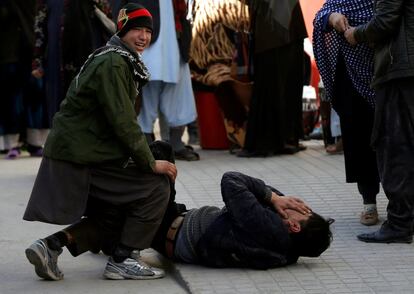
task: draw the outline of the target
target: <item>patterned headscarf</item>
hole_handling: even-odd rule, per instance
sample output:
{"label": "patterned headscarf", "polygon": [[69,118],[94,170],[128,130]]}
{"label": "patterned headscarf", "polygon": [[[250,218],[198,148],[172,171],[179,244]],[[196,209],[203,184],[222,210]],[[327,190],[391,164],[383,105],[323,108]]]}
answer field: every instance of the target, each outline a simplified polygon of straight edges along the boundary
{"label": "patterned headscarf", "polygon": [[374,91],[370,86],[373,74],[373,50],[366,44],[359,44],[356,46],[351,46],[346,40],[343,35],[333,29],[326,31],[323,26],[324,17],[334,12],[340,13],[346,16],[350,26],[356,26],[366,23],[373,17],[374,0],[327,0],[320,10],[317,13],[314,20],[313,43],[314,54],[318,68],[326,90],[327,99],[330,101],[334,93],[335,78],[336,68],[339,56],[342,55],[345,63],[347,72],[354,86],[360,95],[364,97],[371,106],[375,107],[375,95]]}

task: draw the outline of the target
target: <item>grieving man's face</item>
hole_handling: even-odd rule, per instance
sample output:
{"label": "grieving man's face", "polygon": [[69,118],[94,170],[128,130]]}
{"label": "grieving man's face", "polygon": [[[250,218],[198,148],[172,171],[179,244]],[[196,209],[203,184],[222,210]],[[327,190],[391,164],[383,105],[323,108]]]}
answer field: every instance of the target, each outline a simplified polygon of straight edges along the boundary
{"label": "grieving man's face", "polygon": [[149,45],[151,40],[152,32],[151,30],[145,27],[136,27],[131,29],[121,38],[123,42],[124,42],[130,47],[135,50],[139,53],[142,53]]}
{"label": "grieving man's face", "polygon": [[284,218],[283,221],[287,226],[290,233],[291,232],[295,233],[300,232],[301,228],[300,222],[306,222],[309,218],[311,214],[303,214],[295,210],[291,209],[286,209],[285,212],[286,212],[288,216],[285,220]]}

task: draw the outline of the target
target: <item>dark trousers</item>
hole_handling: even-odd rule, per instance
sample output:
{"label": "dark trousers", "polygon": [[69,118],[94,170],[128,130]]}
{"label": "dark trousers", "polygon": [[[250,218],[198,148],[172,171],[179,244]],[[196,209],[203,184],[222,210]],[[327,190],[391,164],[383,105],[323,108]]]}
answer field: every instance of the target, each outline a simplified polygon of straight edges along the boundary
{"label": "dark trousers", "polygon": [[299,138],[303,137],[302,110],[303,70],[304,59],[303,56],[303,40],[301,39],[283,46],[275,48],[256,54],[254,63],[255,75],[253,90],[248,117],[244,149],[265,155],[283,152],[285,144],[298,145]]}
{"label": "dark trousers", "polygon": [[[92,178],[94,174],[110,172],[112,177],[100,177],[91,188],[90,196],[88,200],[85,218],[63,230],[71,237],[67,248],[73,256],[77,256],[87,251],[99,252],[101,249],[105,254],[110,255],[119,243],[133,248],[142,249],[150,247],[153,240],[160,231],[160,225],[165,219],[164,213],[168,205],[168,211],[175,199],[175,191],[174,184],[165,177],[161,177],[156,181],[149,181],[138,199],[135,193],[138,187],[134,187],[132,182],[128,181],[131,188],[134,192],[130,196],[125,192],[123,199],[114,198],[114,192],[110,189],[120,185],[127,176],[136,177],[133,167],[130,172],[125,172],[115,178],[113,169],[105,170],[101,168],[92,172]],[[149,145],[154,158],[174,162],[174,157],[172,149],[168,142],[156,141]],[[102,183],[103,178],[108,183]],[[170,198],[166,201],[166,194]],[[127,187],[122,190],[127,191]],[[146,195],[150,197],[141,197]]]}
{"label": "dark trousers", "polygon": [[355,88],[348,74],[343,59],[339,59],[336,72],[336,86],[334,96],[332,103],[333,107],[337,112],[340,118],[342,136],[344,152],[346,180],[349,184],[355,182],[358,184],[358,189],[363,199],[364,204],[372,204],[376,203],[376,196],[379,191],[379,177],[376,156],[375,152],[370,145],[371,134],[374,121],[374,108],[369,105],[365,98],[360,95]]}
{"label": "dark trousers", "polygon": [[89,199],[97,199],[117,207],[125,213],[125,220],[122,229],[120,243],[129,247],[140,249],[148,248],[161,222],[167,206],[170,192],[167,176],[150,173],[142,173],[135,164],[129,164],[126,168],[122,168],[110,165],[91,168],[91,176],[87,209],[91,207]]}
{"label": "dark trousers", "polygon": [[388,222],[393,229],[407,232],[412,232],[414,208],[414,101],[413,97],[414,89],[414,78],[407,78],[388,82],[377,90],[377,107],[375,117],[373,136],[373,144],[377,151],[378,166],[382,185],[385,193],[389,201],[387,208],[388,218]]}

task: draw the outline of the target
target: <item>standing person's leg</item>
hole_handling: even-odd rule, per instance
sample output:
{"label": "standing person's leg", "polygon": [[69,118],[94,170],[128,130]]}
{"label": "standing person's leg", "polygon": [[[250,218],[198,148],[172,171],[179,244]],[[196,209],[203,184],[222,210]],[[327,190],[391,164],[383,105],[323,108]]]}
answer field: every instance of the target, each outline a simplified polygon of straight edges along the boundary
{"label": "standing person's leg", "polygon": [[363,210],[360,216],[360,222],[365,225],[373,225],[377,224],[379,220],[378,217],[376,196],[379,192],[379,182],[380,182],[376,157],[376,153],[371,146],[370,142],[374,118],[374,109],[368,105],[368,103],[359,96],[355,95],[352,100],[353,126],[354,126],[353,131],[352,152],[355,156],[355,163],[353,173],[360,193],[363,199]]}
{"label": "standing person's leg", "polygon": [[158,115],[160,101],[160,97],[163,90],[163,83],[160,81],[151,81],[143,87],[142,94],[142,101],[139,115],[138,116],[138,123],[142,131],[145,135],[147,139],[148,143],[150,143],[155,140],[154,133],[154,123]]}
{"label": "standing person's leg", "polygon": [[160,104],[160,110],[169,126],[169,141],[175,153],[175,158],[190,161],[199,160],[199,156],[192,148],[185,145],[182,139],[185,130],[185,126],[189,123],[193,122],[196,118],[196,112],[194,95],[191,82],[191,78],[188,64],[181,61],[180,64],[180,71],[179,80],[176,84],[172,83],[165,83],[165,87],[162,96]]}
{"label": "standing person's leg", "polygon": [[167,142],[171,141],[170,140],[170,133],[168,124],[167,120],[162,112],[159,112],[158,120],[160,132],[161,140]]}
{"label": "standing person's leg", "polygon": [[376,198],[379,191],[379,182],[375,181],[369,182],[358,181],[357,184],[357,188],[363,199],[363,205],[364,207],[362,213],[361,211],[360,219],[360,223],[368,226],[377,224],[379,220],[378,218],[377,203]]}
{"label": "standing person's leg", "polygon": [[105,269],[104,277],[110,279],[149,279],[162,277],[164,273],[160,271],[155,271],[131,259],[134,252],[150,247],[153,238],[162,220],[163,215],[166,209],[170,192],[169,180],[166,176],[149,173],[144,173],[137,168],[133,163],[124,168],[112,166],[104,166],[93,168],[91,170],[90,196],[115,206],[120,206],[125,213],[125,222],[121,231],[120,241],[115,247]]}
{"label": "standing person's leg", "polygon": [[[327,153],[331,154],[342,153],[343,151],[343,147],[341,134],[340,121],[339,117],[334,108],[330,109],[330,132],[327,132],[327,136],[328,140],[325,140],[325,148]],[[328,144],[326,143],[329,142]]]}
{"label": "standing person's leg", "polygon": [[193,145],[199,145],[200,141],[199,140],[199,129],[197,120],[194,120],[194,121],[188,124],[187,125],[187,130],[189,138],[188,143],[188,144]]}
{"label": "standing person's leg", "polygon": [[26,136],[27,149],[31,156],[40,157],[43,153],[43,147],[49,132],[50,126],[48,118],[48,109],[46,104],[45,93],[44,78],[40,78],[38,79],[32,76],[28,79],[28,83],[24,90],[24,100],[26,124],[27,131]]}
{"label": "standing person's leg", "polygon": [[[87,205],[90,174],[89,167],[64,161],[55,160],[47,157],[43,157],[23,219],[29,221],[39,221],[47,223],[60,224],[69,224],[78,221],[84,214]],[[57,266],[57,261],[58,257],[62,252],[62,247],[70,243],[70,238],[63,232],[58,232],[45,238],[37,240],[28,247],[25,252],[28,260],[33,265],[37,275],[42,278],[48,280],[59,280],[63,278],[63,274]]]}
{"label": "standing person's leg", "polygon": [[304,81],[303,73],[304,63],[304,51],[303,38],[289,44],[289,56],[286,61],[286,74],[287,76],[284,94],[284,99],[286,99],[286,113],[285,134],[285,142],[287,151],[291,150],[292,152],[299,151],[299,139],[304,137],[303,122],[303,114],[302,97]]}
{"label": "standing person's leg", "polygon": [[363,201],[363,210],[360,216],[360,222],[365,225],[375,225],[378,221],[378,215],[376,203],[376,196],[379,192],[379,177],[375,154],[369,144],[371,131],[369,126],[372,125],[370,119],[370,115],[367,110],[366,116],[362,118],[363,112],[359,110],[352,111],[352,115],[345,114],[340,117],[345,161],[346,183],[357,183],[357,187]]}
{"label": "standing person's leg", "polygon": [[[88,217],[82,219],[78,222],[68,227],[42,239],[38,239],[27,248],[25,252],[28,259],[35,267],[36,274],[40,277],[46,280],[56,281],[63,279],[64,275],[58,266],[58,257],[63,251],[63,247],[67,247],[71,254],[75,257],[87,251],[99,252],[101,249],[102,240],[109,239],[119,232],[119,227],[121,227],[124,219],[114,218],[114,214],[105,213],[100,220],[104,220],[105,226],[101,225],[103,222],[98,222]],[[118,227],[113,226],[108,229],[108,223],[115,224],[118,220]]]}
{"label": "standing person's leg", "polygon": [[4,135],[5,148],[9,151],[5,158],[8,159],[14,159],[20,156],[19,135],[23,128],[23,118],[24,110],[23,106],[22,85],[21,83],[23,79],[22,70],[22,65],[19,63],[10,63],[6,64],[2,64],[0,68],[0,82],[3,86],[2,91],[2,105],[0,113]]}
{"label": "standing person's leg", "polygon": [[246,131],[245,141],[243,150],[237,155],[240,157],[249,157],[266,156],[282,152],[284,147],[283,136],[283,132],[285,120],[285,100],[281,97],[283,93],[283,89],[285,85],[285,69],[280,61],[286,58],[286,51],[283,47],[271,49],[255,54],[254,59],[254,72],[255,70],[252,98],[250,102]]}
{"label": "standing person's leg", "polygon": [[371,233],[358,235],[358,239],[367,242],[390,243],[396,242],[403,243],[412,243],[414,200],[414,104],[412,100],[412,93],[414,90],[414,78],[389,82],[377,91],[377,104],[376,117],[373,140],[377,151],[378,166],[382,185],[385,193],[389,201],[387,208],[387,220],[378,231]]}
{"label": "standing person's leg", "polygon": [[357,183],[358,189],[362,197],[364,206],[363,210],[360,216],[360,222],[365,225],[373,225],[378,223],[378,216],[376,204],[376,196],[379,191],[379,178],[375,152],[370,145],[371,134],[374,118],[374,110],[360,94],[355,89],[347,73],[343,60],[338,60],[336,77],[337,83],[333,102],[333,106],[339,115],[341,129],[345,163],[346,183]]}

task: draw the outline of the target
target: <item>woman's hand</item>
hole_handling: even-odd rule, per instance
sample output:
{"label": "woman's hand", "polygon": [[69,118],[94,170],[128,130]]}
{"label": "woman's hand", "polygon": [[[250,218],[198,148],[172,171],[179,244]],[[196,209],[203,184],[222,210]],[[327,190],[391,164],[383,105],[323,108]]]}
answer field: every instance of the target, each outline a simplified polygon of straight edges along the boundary
{"label": "woman's hand", "polygon": [[308,205],[302,200],[299,198],[291,196],[280,196],[273,192],[272,191],[271,202],[273,206],[283,219],[288,217],[285,211],[286,209],[290,209],[295,210],[305,215],[311,213],[312,211]]}
{"label": "woman's hand", "polygon": [[349,28],[349,24],[347,18],[343,15],[340,13],[333,12],[335,13],[331,13],[329,17],[329,24],[337,31],[341,33],[343,33]]}
{"label": "woman's hand", "polygon": [[164,174],[168,176],[171,180],[174,183],[177,175],[177,170],[176,165],[168,161],[164,160],[155,160],[155,165],[153,171],[158,174]]}
{"label": "woman's hand", "polygon": [[354,34],[355,28],[353,27],[348,28],[345,32],[344,35],[349,44],[354,45],[358,44],[357,43],[356,38],[355,40]]}

